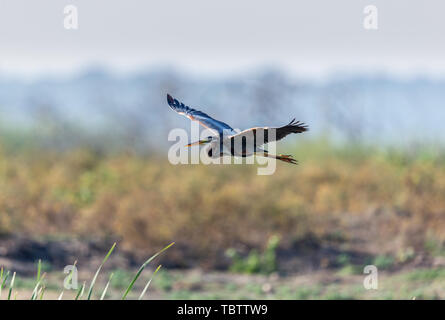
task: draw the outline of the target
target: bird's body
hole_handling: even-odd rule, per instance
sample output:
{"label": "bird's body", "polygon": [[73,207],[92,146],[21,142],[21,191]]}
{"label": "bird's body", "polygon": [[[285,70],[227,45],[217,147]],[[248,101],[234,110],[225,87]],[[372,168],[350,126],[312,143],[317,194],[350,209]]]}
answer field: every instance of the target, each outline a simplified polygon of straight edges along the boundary
{"label": "bird's body", "polygon": [[225,155],[236,157],[246,157],[254,155],[255,153],[266,152],[257,146],[253,143],[246,139],[244,144],[242,140],[240,146],[236,145],[237,135],[223,135],[222,139],[219,138],[215,139],[212,138],[212,140],[209,144],[206,150],[209,157],[214,158],[218,158]]}
{"label": "bird's body", "polygon": [[213,132],[216,136],[210,136],[205,140],[201,140],[197,142],[189,144],[188,146],[207,143],[209,144],[206,150],[207,155],[211,158],[218,158],[226,155],[236,157],[248,157],[256,154],[261,156],[273,158],[290,163],[297,164],[296,160],[289,155],[273,155],[261,148],[265,144],[282,139],[289,134],[294,133],[300,133],[308,130],[306,125],[294,119],[287,125],[278,128],[260,127],[251,128],[240,132],[237,132],[227,124],[217,120],[200,111],[196,110],[185,105],[167,94],[167,101],[170,107],[178,113],[184,115],[193,121],[198,121],[199,123]]}

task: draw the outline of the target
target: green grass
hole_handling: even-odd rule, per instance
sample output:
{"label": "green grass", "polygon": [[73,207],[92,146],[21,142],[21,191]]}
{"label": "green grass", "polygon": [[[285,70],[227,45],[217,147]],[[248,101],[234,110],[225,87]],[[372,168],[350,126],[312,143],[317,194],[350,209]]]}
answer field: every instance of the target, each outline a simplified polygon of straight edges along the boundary
{"label": "green grass", "polygon": [[417,281],[428,282],[433,281],[437,279],[445,279],[445,270],[441,269],[418,269],[407,274],[406,276],[408,280],[413,281]]}
{"label": "green grass", "polygon": [[[137,281],[126,299],[137,299],[147,297],[158,299],[288,299],[309,300],[318,299],[327,300],[350,299],[402,299],[407,300],[414,299],[445,299],[445,288],[442,283],[445,278],[445,273],[439,269],[426,269],[383,271],[379,273],[379,285],[377,290],[366,290],[363,286],[363,275],[339,275],[335,269],[328,269],[321,271],[308,271],[304,273],[291,275],[258,275],[236,274],[229,272],[221,272],[193,270],[173,270],[161,269],[156,273],[148,274],[145,281]],[[116,287],[112,285],[113,278],[107,277],[103,274],[99,275],[91,299],[120,299],[137,271],[133,270],[124,277],[127,281],[124,287]],[[38,290],[36,300],[42,299],[57,299],[61,291],[55,284],[60,284],[60,272],[54,271],[42,277],[44,286]],[[36,280],[36,276],[22,279],[27,283],[27,288],[18,287],[19,281],[17,276],[10,299],[18,298],[23,299],[29,298],[32,288],[30,288]],[[66,290],[62,299],[74,299],[78,291]],[[83,294],[79,293],[79,299],[87,299],[87,293],[90,282],[86,282]],[[7,299],[9,291],[9,279],[2,298]],[[85,278],[93,278],[95,270],[91,270],[91,276]],[[162,278],[167,284],[160,285]],[[110,284],[105,292],[106,283]],[[147,288],[147,282],[152,284]]]}
{"label": "green grass", "polygon": [[258,250],[252,249],[246,257],[242,257],[236,250],[232,248],[227,250],[226,255],[233,261],[229,269],[233,272],[252,274],[258,273],[263,274],[269,274],[277,270],[276,253],[277,248],[280,242],[280,238],[277,236],[271,236],[268,240],[265,250],[262,252],[258,252]]}
{"label": "green grass", "polygon": [[155,282],[155,286],[163,291],[168,291],[172,290],[173,285],[175,281],[175,280],[171,275],[169,272],[161,270],[158,274],[156,284]]}
{"label": "green grass", "polygon": [[129,294],[133,287],[137,279],[138,279],[142,272],[148,264],[160,254],[166,250],[173,245],[174,245],[174,242],[165,247],[160,251],[155,254],[142,264],[142,266],[140,267],[132,281],[130,283],[127,289],[123,295],[121,300],[125,300],[128,294]]}
{"label": "green grass", "polygon": [[[4,290],[7,289],[7,300],[11,300],[16,298],[19,289],[33,289],[30,298],[32,300],[42,300],[44,297],[46,289],[48,288],[45,282],[45,277],[46,273],[42,274],[43,264],[41,260],[39,260],[37,266],[37,271],[35,279],[20,279],[16,277],[16,272],[12,272],[1,267],[0,270],[0,299]],[[87,287],[87,283],[85,280],[77,291],[74,300],[81,300],[86,293],[86,299],[88,300],[92,299],[94,288],[100,272],[104,265],[111,255],[115,248],[116,243],[114,243],[99,266],[91,281],[88,290]],[[144,262],[137,272],[133,277],[128,277],[126,284],[120,283],[119,284],[120,289],[126,288],[121,299],[126,299],[128,295],[131,291],[142,272],[150,262],[173,245],[173,242],[156,253]],[[162,266],[158,266],[149,280],[144,287],[139,296],[139,300],[143,299],[154,277]],[[113,273],[111,273],[107,283],[100,295],[100,300],[102,300],[106,297],[108,288],[113,285]],[[59,300],[63,298],[64,292],[63,289],[59,296]],[[74,273],[70,273],[68,277],[72,277]],[[119,279],[119,277],[114,277],[114,279]],[[53,285],[49,287],[55,289]]]}
{"label": "green grass", "polygon": [[319,288],[315,287],[309,287],[305,288],[301,288],[297,289],[293,294],[291,290],[288,292],[288,296],[292,296],[293,295],[295,299],[300,300],[316,299],[320,295],[320,291]]}
{"label": "green grass", "polygon": [[133,274],[129,271],[121,269],[116,269],[114,270],[113,271],[113,277],[111,280],[110,284],[113,288],[122,289],[126,289],[131,281],[133,277]]}
{"label": "green grass", "polygon": [[373,263],[379,270],[388,269],[394,266],[395,262],[395,259],[392,257],[388,255],[379,255],[374,258]]}
{"label": "green grass", "polygon": [[363,267],[351,264],[350,264],[343,266],[339,271],[338,269],[337,275],[343,276],[346,275],[355,275],[363,273]]}
{"label": "green grass", "polygon": [[116,243],[114,243],[109,251],[100,265],[95,274],[91,282],[91,284],[88,293],[87,300],[89,300],[91,299],[91,295],[93,291],[93,288],[95,284],[100,271],[105,263],[106,262],[113,251],[116,245]]}

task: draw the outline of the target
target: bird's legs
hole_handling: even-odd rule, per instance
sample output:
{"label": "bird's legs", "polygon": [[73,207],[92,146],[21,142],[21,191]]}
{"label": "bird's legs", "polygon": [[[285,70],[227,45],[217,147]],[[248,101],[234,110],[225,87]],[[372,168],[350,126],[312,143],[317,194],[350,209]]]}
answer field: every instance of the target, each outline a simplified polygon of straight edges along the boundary
{"label": "bird's legs", "polygon": [[294,159],[292,155],[281,155],[283,154],[277,155],[270,154],[267,152],[260,152],[262,153],[257,152],[254,154],[261,156],[272,158],[283,161],[289,163],[294,164],[298,164],[297,160]]}

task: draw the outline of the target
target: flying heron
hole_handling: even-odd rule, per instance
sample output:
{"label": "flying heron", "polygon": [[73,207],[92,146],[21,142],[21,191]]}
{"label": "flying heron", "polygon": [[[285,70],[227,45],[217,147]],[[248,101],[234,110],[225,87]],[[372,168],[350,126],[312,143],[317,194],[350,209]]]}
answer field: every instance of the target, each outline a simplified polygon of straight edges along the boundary
{"label": "flying heron", "polygon": [[292,164],[297,164],[297,161],[290,155],[276,155],[268,153],[268,151],[261,148],[260,147],[267,143],[280,140],[292,133],[301,133],[307,131],[308,127],[303,123],[294,119],[288,124],[284,126],[276,128],[264,127],[255,127],[239,132],[237,132],[227,124],[221,121],[217,120],[202,112],[189,107],[171,96],[167,93],[167,101],[170,107],[178,113],[185,116],[193,121],[197,121],[203,126],[215,134],[204,139],[187,145],[187,147],[195,145],[209,144],[207,150],[207,155],[211,158],[218,158],[224,155],[239,157],[246,157],[256,155],[277,159]]}

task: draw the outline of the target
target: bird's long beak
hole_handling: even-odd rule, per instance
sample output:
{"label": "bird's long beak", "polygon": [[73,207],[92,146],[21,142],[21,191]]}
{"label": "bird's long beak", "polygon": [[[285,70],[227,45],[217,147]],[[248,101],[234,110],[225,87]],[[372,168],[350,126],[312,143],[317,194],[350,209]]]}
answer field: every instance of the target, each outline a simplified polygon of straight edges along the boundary
{"label": "bird's long beak", "polygon": [[199,141],[192,143],[186,145],[185,147],[190,147],[192,146],[205,144],[210,142],[210,140],[199,140]]}

